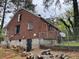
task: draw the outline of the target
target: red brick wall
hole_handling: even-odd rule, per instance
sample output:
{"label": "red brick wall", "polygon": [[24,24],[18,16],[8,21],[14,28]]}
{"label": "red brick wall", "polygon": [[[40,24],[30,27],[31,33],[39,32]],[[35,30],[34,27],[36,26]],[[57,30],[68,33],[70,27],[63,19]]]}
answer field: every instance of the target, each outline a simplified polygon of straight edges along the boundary
{"label": "red brick wall", "polygon": [[[26,38],[24,39],[32,38],[37,38],[41,37],[48,38],[52,38],[56,39],[58,34],[56,29],[54,27],[52,31],[48,31],[48,24],[42,20],[41,19],[41,18],[36,16],[32,14],[27,11],[23,10],[21,10],[17,12],[14,16],[10,22],[7,27],[8,33],[8,37],[11,39],[21,39]],[[27,26],[27,25],[29,21],[33,22],[33,30],[32,31],[28,31]],[[17,25],[20,24],[20,33],[19,34],[15,34],[15,29],[16,25]],[[17,21],[18,17],[18,14],[22,14],[21,22],[18,23]],[[34,33],[38,34],[35,36],[37,37],[34,37]],[[46,34],[41,34],[43,32]]]}

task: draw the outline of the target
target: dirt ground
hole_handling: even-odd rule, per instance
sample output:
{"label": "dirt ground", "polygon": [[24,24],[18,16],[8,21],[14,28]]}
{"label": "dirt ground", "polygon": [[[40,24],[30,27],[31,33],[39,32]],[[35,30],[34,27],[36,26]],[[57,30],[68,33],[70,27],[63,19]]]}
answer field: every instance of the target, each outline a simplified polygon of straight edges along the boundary
{"label": "dirt ground", "polygon": [[10,49],[5,49],[1,47],[0,48],[0,59],[27,59],[24,57],[22,57],[17,53]]}
{"label": "dirt ground", "polygon": [[[21,57],[20,55],[9,49],[0,48],[0,56],[1,54],[0,58],[1,59],[26,59],[26,57]],[[71,59],[79,59],[79,52],[68,52],[56,51],[51,51],[51,52],[55,57],[55,55],[59,55],[64,54],[69,56],[70,58]],[[40,55],[42,50],[44,49],[35,49],[30,52],[33,53],[33,55]],[[1,52],[2,52],[3,53],[1,53]]]}

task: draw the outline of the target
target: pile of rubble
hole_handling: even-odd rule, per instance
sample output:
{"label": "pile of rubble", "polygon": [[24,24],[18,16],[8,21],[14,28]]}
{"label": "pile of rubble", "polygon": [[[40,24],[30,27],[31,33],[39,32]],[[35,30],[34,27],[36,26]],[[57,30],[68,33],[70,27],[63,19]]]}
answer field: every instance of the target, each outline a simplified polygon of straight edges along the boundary
{"label": "pile of rubble", "polygon": [[[35,55],[31,52],[23,52],[22,55],[23,56],[27,57],[25,58],[28,59],[69,59],[69,56],[68,56],[64,54],[57,55],[53,54],[52,54],[50,49],[46,49],[48,50],[44,50],[40,52],[42,54]],[[37,53],[38,53],[38,52],[37,51]]]}

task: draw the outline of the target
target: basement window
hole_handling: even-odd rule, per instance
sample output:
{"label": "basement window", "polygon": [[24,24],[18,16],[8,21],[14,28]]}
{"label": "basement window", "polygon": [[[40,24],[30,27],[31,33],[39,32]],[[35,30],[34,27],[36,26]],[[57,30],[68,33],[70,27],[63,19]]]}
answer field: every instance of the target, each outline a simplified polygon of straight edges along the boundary
{"label": "basement window", "polygon": [[18,14],[18,22],[20,22],[22,17],[22,15],[20,14]]}
{"label": "basement window", "polygon": [[10,41],[11,43],[11,40]]}
{"label": "basement window", "polygon": [[20,25],[17,25],[16,28],[16,33],[17,35],[20,31]]}
{"label": "basement window", "polygon": [[21,39],[19,39],[19,42],[21,42]]}
{"label": "basement window", "polygon": [[32,30],[33,28],[33,23],[32,22],[28,22],[28,27],[27,28],[28,30]]}

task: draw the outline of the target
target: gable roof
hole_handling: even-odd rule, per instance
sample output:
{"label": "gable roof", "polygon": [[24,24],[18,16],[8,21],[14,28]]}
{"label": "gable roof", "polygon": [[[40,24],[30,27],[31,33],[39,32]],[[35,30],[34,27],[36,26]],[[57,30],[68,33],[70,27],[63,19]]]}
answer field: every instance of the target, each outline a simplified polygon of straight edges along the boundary
{"label": "gable roof", "polygon": [[[39,15],[37,15],[33,12],[25,9],[23,8],[19,9],[15,12],[15,13],[13,17],[14,17],[16,13],[22,10],[23,10],[30,13],[31,14],[37,17],[38,17],[43,21],[54,28],[60,32],[61,32],[59,29],[52,24],[50,23]],[[8,23],[6,27],[8,26],[12,19],[11,19],[9,23]]]}

